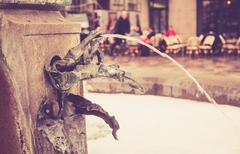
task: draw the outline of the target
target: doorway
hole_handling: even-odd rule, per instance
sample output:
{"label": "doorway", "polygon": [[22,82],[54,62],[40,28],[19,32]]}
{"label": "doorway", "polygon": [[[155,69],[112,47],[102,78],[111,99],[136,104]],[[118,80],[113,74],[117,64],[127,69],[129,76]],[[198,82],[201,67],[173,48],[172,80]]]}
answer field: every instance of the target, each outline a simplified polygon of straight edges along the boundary
{"label": "doorway", "polygon": [[161,32],[162,33],[166,32],[168,25],[168,1],[166,0],[150,0],[149,3],[149,8],[150,12],[149,17],[151,29],[152,27],[157,33]]}

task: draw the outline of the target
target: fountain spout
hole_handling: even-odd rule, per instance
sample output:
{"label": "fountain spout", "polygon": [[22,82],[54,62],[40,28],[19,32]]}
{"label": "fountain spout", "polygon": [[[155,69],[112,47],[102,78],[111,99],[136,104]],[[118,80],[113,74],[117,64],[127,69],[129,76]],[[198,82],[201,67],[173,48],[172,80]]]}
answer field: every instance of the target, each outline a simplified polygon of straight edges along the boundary
{"label": "fountain spout", "polygon": [[[66,134],[65,125],[65,119],[72,116],[81,115],[93,115],[103,119],[112,129],[112,133],[113,137],[117,140],[117,131],[120,127],[117,121],[114,116],[110,116],[99,104],[93,103],[85,98],[70,92],[71,88],[79,82],[85,80],[102,77],[114,79],[128,85],[132,88],[134,92],[138,92],[143,93],[145,89],[132,78],[125,71],[121,70],[119,65],[104,65],[103,60],[103,54],[99,50],[99,41],[105,37],[99,37],[100,32],[93,31],[82,43],[71,49],[68,52],[63,58],[57,55],[52,57],[51,62],[45,65],[44,70],[52,86],[56,91],[57,95],[56,102],[58,102],[59,109],[58,114],[52,113],[55,110],[51,107],[52,102],[55,102],[47,99],[43,100],[38,113],[38,118],[37,123],[38,129],[51,143],[55,150],[64,153],[74,153],[74,149],[71,148],[70,137]],[[71,104],[72,108],[71,110],[67,110],[65,105],[68,105]],[[96,55],[98,59],[98,62],[94,64],[93,59]],[[60,142],[59,139],[63,140]],[[62,143],[60,146],[59,143]]]}

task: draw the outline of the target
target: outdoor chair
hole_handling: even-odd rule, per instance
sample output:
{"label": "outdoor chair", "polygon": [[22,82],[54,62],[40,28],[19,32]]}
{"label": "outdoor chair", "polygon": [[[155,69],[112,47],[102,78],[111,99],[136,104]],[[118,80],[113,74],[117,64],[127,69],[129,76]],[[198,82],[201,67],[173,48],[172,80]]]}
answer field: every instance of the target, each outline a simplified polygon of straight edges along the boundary
{"label": "outdoor chair", "polygon": [[163,40],[163,35],[161,33],[157,33],[156,35],[150,38],[150,42],[154,47],[158,48],[159,44],[160,41]]}
{"label": "outdoor chair", "polygon": [[168,48],[171,44],[171,42],[169,38],[165,36],[163,40],[164,41],[166,45],[166,50],[165,51],[167,54],[171,52],[171,51],[167,49],[167,46]]}
{"label": "outdoor chair", "polygon": [[199,53],[199,51],[200,41],[198,37],[190,37],[187,42],[186,53],[186,54],[191,55],[198,55]]}
{"label": "outdoor chair", "polygon": [[236,44],[237,48],[237,51],[239,55],[240,53],[240,37],[239,37]]}
{"label": "outdoor chair", "polygon": [[226,41],[222,35],[219,35],[220,38],[223,45],[222,46],[221,52],[224,54],[227,54],[225,53],[230,54],[231,54],[235,52],[236,51],[237,53],[238,48],[237,44],[237,40],[231,39],[233,40],[227,41]]}
{"label": "outdoor chair", "polygon": [[178,35],[175,36],[177,37],[179,44],[179,48],[180,46],[181,50],[185,48],[186,48],[186,43],[183,43],[183,42],[180,36]]}
{"label": "outdoor chair", "polygon": [[202,33],[198,38],[201,43],[204,37],[204,35]]}
{"label": "outdoor chair", "polygon": [[173,36],[165,37],[165,40],[167,44],[167,49],[166,51],[167,53],[171,53],[176,54],[180,52],[185,46],[182,42],[181,38],[177,35],[175,36]]}
{"label": "outdoor chair", "polygon": [[204,39],[202,43],[199,48],[202,53],[204,54],[213,53],[213,44],[215,40],[215,36],[211,35],[209,35],[204,38],[202,39]]}
{"label": "outdoor chair", "polygon": [[[135,56],[139,55],[139,48],[138,50],[139,46],[138,43],[134,41],[130,41],[126,42],[128,43],[128,51],[125,52],[125,55]],[[131,36],[138,39],[141,37],[139,36]]]}

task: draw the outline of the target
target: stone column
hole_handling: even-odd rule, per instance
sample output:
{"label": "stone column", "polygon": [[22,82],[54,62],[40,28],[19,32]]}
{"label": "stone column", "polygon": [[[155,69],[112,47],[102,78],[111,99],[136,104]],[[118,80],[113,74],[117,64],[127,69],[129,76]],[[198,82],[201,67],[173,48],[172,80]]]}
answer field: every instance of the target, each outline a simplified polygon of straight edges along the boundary
{"label": "stone column", "polygon": [[189,37],[196,36],[197,32],[197,0],[169,0],[169,25],[172,25],[176,31],[179,36],[180,36],[182,40],[186,41]]}
{"label": "stone column", "polygon": [[[50,154],[54,153],[53,149],[47,140],[40,135],[36,129],[36,119],[39,106],[43,97],[45,96],[51,99],[55,99],[54,91],[48,82],[44,75],[43,69],[44,65],[50,61],[51,57],[57,54],[61,56],[65,55],[68,50],[78,44],[80,40],[80,24],[66,21],[59,12],[55,11],[18,10],[0,10],[0,37],[1,41],[0,60],[0,153],[5,154],[31,154],[35,153],[44,154]],[[75,125],[71,124],[71,130],[78,131],[79,136],[75,136],[78,140],[77,145],[79,148],[79,153],[86,154],[87,152],[85,125],[85,118],[81,115],[80,118],[69,120],[73,120]],[[76,87],[74,93],[81,93],[80,88]]]}

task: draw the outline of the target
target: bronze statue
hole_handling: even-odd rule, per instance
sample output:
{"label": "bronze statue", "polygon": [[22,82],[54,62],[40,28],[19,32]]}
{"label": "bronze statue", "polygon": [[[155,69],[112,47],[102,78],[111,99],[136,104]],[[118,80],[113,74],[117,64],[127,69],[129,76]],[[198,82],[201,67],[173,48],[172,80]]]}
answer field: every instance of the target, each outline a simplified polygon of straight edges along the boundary
{"label": "bronze statue", "polygon": [[[71,102],[74,108],[74,112],[71,114],[75,115],[79,114],[92,115],[102,118],[112,129],[112,133],[113,137],[117,140],[117,136],[116,132],[120,127],[114,116],[110,116],[100,105],[93,103],[85,98],[71,93],[70,92],[71,87],[77,83],[78,81],[89,80],[89,79],[103,77],[110,78],[126,83],[137,92],[143,93],[144,89],[130,77],[128,76],[126,72],[120,69],[119,65],[110,65],[108,66],[104,65],[104,55],[99,49],[99,45],[100,41],[104,39],[101,35],[103,33],[100,31],[94,31],[77,46],[69,50],[66,56],[63,59],[59,56],[54,56],[49,64],[45,65],[44,69],[49,79],[51,84],[57,92],[57,101],[59,105],[59,110],[58,115],[54,116],[52,107],[50,104],[51,101],[46,98],[43,100],[39,110],[37,124],[38,128],[49,140],[57,151],[64,152],[71,153],[70,144],[67,142],[66,135],[60,132],[61,138],[59,136],[59,141],[51,140],[48,136],[49,132],[49,128],[45,127],[45,125],[54,126],[55,131],[61,129],[62,118],[63,120],[65,118],[63,113],[65,103]],[[97,63],[93,62],[94,57],[97,57]],[[57,142],[61,142],[62,146],[57,144],[60,144]]]}

